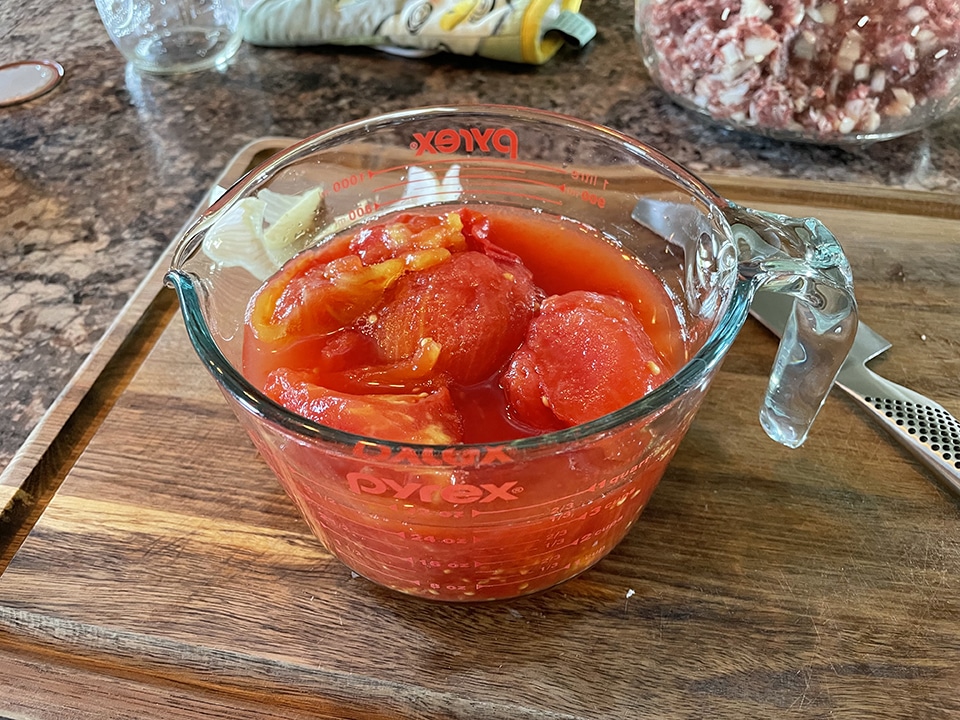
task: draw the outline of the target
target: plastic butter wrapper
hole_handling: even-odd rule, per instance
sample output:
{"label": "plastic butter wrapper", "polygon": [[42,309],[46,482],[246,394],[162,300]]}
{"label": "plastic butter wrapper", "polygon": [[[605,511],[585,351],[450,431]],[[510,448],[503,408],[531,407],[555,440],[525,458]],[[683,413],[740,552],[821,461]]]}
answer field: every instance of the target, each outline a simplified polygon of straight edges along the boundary
{"label": "plastic butter wrapper", "polygon": [[255,0],[245,16],[245,39],[252,44],[274,47],[309,46],[330,44],[371,46],[405,55],[418,56],[444,52],[529,64],[545,64],[565,43],[577,48],[587,44],[597,32],[593,23],[579,13],[581,0]]}

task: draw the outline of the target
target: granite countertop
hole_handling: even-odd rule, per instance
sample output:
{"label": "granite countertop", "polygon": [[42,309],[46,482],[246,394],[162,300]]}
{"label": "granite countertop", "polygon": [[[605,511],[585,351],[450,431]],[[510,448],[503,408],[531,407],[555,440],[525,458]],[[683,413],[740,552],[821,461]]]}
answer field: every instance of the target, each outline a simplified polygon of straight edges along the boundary
{"label": "granite countertop", "polygon": [[535,106],[603,123],[648,141],[695,170],[757,176],[794,177],[952,192],[960,191],[960,120],[955,116],[920,134],[854,151],[781,143],[715,129],[673,105],[652,87],[640,63],[632,32],[632,1],[611,0],[589,3],[585,13],[598,25],[598,36],[584,51],[565,50],[543,67],[517,66],[454,56],[406,59],[363,48],[264,49],[243,45],[229,69],[170,78],[142,76],[126,67],[101,26],[94,4],[28,0],[0,5],[0,63],[46,57],[62,63],[67,74],[55,91],[25,104],[0,109],[0,418],[0,469],[9,461],[166,247],[229,159],[246,143],[266,135],[302,137],[344,121],[411,106],[460,102],[492,102]]}

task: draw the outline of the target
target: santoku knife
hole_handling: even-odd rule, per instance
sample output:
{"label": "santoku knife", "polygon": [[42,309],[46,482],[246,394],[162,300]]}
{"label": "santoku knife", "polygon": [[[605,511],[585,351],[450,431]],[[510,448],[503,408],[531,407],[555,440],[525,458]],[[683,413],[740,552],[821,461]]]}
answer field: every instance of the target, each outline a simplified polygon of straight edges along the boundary
{"label": "santoku knife", "polygon": [[[891,347],[891,343],[861,322],[852,348],[837,377],[836,385],[848,393],[888,432],[932,471],[948,491],[960,498],[960,423],[946,409],[922,395],[883,378],[866,367],[866,363]],[[790,296],[767,292],[758,292],[751,306],[751,313],[766,327],[780,337],[794,302]]]}

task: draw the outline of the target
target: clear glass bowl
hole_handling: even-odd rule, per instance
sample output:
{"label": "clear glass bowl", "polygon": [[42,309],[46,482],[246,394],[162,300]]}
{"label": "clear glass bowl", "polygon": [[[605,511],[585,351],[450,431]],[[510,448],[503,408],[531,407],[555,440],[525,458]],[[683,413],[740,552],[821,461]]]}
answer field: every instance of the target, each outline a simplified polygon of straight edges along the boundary
{"label": "clear glass bowl", "polygon": [[861,144],[892,138],[918,130],[950,113],[960,102],[960,0],[635,0],[635,30],[646,66],[653,80],[678,103],[728,127],[784,139],[829,144]]}
{"label": "clear glass bowl", "polygon": [[[276,155],[229,190],[180,240],[167,279],[178,292],[184,321],[193,346],[279,481],[325,546],[357,573],[390,588],[433,599],[455,601],[498,599],[539,591],[574,576],[605,556],[631,527],[652,494],[746,317],[754,292],[760,288],[797,297],[794,316],[784,335],[760,418],[765,430],[777,441],[794,447],[803,441],[852,342],[857,320],[849,267],[835,238],[814,219],[798,220],[748,210],[729,203],[655,149],[612,130],[555,114],[513,107],[467,106],[415,109],[356,122],[316,135]],[[675,332],[681,334],[690,360],[658,388],[620,410],[568,429],[513,441],[441,446],[388,441],[324,426],[276,404],[242,374],[244,314],[251,298],[274,268],[264,255],[228,252],[240,243],[234,231],[228,244],[225,226],[249,232],[251,217],[238,211],[279,195],[321,200],[300,247],[323,245],[343,231],[403,209],[461,204],[480,209],[489,204],[569,218],[602,232],[617,247],[615,258],[637,260],[660,276],[674,304]],[[555,238],[548,232],[534,238],[541,251],[552,252]],[[283,226],[261,210],[256,225]]]}

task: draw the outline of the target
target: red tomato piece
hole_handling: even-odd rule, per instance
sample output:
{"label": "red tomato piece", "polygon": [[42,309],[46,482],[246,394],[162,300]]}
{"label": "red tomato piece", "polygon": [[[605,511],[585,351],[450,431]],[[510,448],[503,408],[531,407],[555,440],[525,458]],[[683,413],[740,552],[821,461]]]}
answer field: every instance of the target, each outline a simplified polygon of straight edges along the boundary
{"label": "red tomato piece", "polygon": [[392,258],[398,258],[413,252],[442,248],[454,252],[466,249],[466,241],[461,231],[463,226],[460,216],[452,212],[441,215],[400,215],[390,222],[362,228],[353,238],[350,243],[350,251],[358,255],[366,265],[382,262]]}
{"label": "red tomato piece", "polygon": [[311,374],[281,369],[277,369],[269,377],[264,391],[270,398],[292,411],[315,421],[343,431],[384,440],[422,444],[451,444],[459,442],[462,436],[460,419],[455,409],[449,390],[445,386],[428,393],[412,394],[380,394],[358,395],[334,391],[311,382]]}
{"label": "red tomato piece", "polygon": [[622,407],[650,392],[671,374],[628,303],[616,297],[584,291],[576,291],[549,298],[543,302],[540,313],[531,323],[526,340],[513,356],[501,382],[508,398],[512,415],[523,424],[544,430],[570,426],[593,420]]}
{"label": "red tomato piece", "polygon": [[477,251],[457,252],[444,262],[423,271],[404,275],[393,288],[386,303],[378,310],[372,332],[385,358],[396,361],[413,355],[424,340],[431,339],[440,344],[440,353],[435,366],[437,373],[446,373],[456,382],[467,385],[479,382],[493,375],[506,361],[525,336],[528,324],[534,313],[539,297],[529,272],[521,265],[498,263]]}
{"label": "red tomato piece", "polygon": [[309,250],[290,261],[253,296],[247,314],[247,319],[258,339],[269,343],[292,337],[299,339],[305,336],[330,333],[345,327],[377,305],[386,291],[405,271],[405,262],[399,259],[391,259],[365,267],[357,255],[349,255],[323,263],[317,263]]}
{"label": "red tomato piece", "polygon": [[529,428],[536,434],[562,429],[567,426],[554,413],[548,405],[549,400],[542,387],[542,380],[538,365],[538,355],[529,347],[529,340],[513,354],[508,367],[501,380],[501,384],[507,396],[507,413],[510,418],[524,426]]}
{"label": "red tomato piece", "polygon": [[347,329],[330,335],[308,335],[300,339],[286,338],[278,342],[266,343],[258,342],[250,334],[250,326],[245,327],[245,336],[243,344],[243,364],[245,375],[256,387],[264,387],[270,372],[277,368],[308,371],[318,377],[340,372],[364,364],[376,349],[371,339],[354,330]]}
{"label": "red tomato piece", "polygon": [[435,368],[441,349],[440,345],[431,339],[425,338],[411,356],[397,361],[378,365],[364,365],[356,364],[330,375],[327,379],[331,386],[351,392],[366,393],[378,391],[396,393],[419,393],[443,384],[442,380],[437,378]]}

